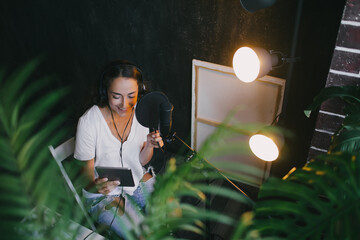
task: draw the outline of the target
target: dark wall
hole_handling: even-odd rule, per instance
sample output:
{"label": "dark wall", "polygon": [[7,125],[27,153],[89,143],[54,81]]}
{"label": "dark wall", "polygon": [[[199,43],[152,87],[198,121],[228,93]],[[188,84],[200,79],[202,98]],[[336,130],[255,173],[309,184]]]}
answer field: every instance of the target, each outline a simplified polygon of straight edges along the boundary
{"label": "dark wall", "polygon": [[319,0],[314,1],[304,0],[302,6],[301,20],[300,22],[296,48],[296,56],[300,56],[301,60],[295,64],[293,70],[287,80],[282,119],[280,121],[284,122],[281,124],[293,132],[295,136],[287,142],[288,146],[287,153],[273,164],[274,172],[279,175],[283,175],[294,166],[301,167],[307,160],[308,151],[313,133],[316,114],[312,114],[311,119],[306,118],[303,111],[306,107],[310,105],[314,98],[325,85],[326,80],[335,46],[336,39],[346,1],[342,0],[323,1]]}
{"label": "dark wall", "polygon": [[[11,69],[36,56],[43,55],[45,59],[39,70],[43,74],[54,73],[60,77],[54,80],[54,86],[63,85],[71,85],[73,89],[72,96],[65,101],[63,106],[74,108],[74,115],[70,121],[75,122],[82,108],[81,104],[97,79],[100,70],[105,64],[114,59],[128,59],[141,67],[146,80],[151,82],[152,89],[165,92],[174,106],[173,128],[183,140],[190,136],[192,59],[198,59],[224,65],[231,66],[232,57],[237,48],[244,44],[252,44],[290,54],[297,5],[297,1],[280,0],[272,7],[252,13],[245,12],[238,0],[155,0],[151,1],[97,0],[51,0],[13,1],[7,0],[0,3],[0,65]],[[284,106],[284,125],[295,132],[298,140],[292,142],[289,147],[292,157],[281,159],[275,167],[285,170],[296,163],[301,164],[306,158],[314,121],[306,119],[302,113],[304,108],[324,85],[344,4],[343,0],[327,1],[304,0],[297,52],[302,59],[295,67],[290,80],[291,84],[286,91],[286,102]],[[287,66],[271,73],[270,75],[285,78],[288,70]],[[226,93],[220,92],[218,97],[225,97]]]}

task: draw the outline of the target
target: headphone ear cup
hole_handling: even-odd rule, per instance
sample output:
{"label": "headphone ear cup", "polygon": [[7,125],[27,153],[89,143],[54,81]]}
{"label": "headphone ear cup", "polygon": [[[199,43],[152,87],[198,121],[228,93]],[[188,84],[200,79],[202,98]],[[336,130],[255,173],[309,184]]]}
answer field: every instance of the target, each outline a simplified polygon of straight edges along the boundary
{"label": "headphone ear cup", "polygon": [[148,91],[147,90],[146,86],[143,82],[141,85],[141,90],[144,92]]}
{"label": "headphone ear cup", "polygon": [[141,83],[139,87],[139,95],[140,97],[144,95],[146,93],[147,89],[144,83]]}

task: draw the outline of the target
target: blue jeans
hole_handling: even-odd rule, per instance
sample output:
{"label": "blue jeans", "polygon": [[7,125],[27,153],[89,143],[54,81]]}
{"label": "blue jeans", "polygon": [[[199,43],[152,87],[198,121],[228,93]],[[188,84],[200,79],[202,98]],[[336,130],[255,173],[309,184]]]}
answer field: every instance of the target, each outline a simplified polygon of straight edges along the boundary
{"label": "blue jeans", "polygon": [[125,213],[121,216],[117,214],[117,207],[115,206],[107,210],[105,207],[115,200],[120,195],[105,195],[100,197],[90,198],[85,198],[85,204],[91,216],[95,218],[98,223],[109,226],[119,236],[124,238],[123,231],[122,229],[126,229],[131,230],[135,227],[132,226],[139,226],[143,220],[143,216],[142,212],[145,210],[146,200],[153,190],[155,181],[155,177],[153,177],[145,182],[141,182],[137,188],[132,195],[124,194],[125,204]]}

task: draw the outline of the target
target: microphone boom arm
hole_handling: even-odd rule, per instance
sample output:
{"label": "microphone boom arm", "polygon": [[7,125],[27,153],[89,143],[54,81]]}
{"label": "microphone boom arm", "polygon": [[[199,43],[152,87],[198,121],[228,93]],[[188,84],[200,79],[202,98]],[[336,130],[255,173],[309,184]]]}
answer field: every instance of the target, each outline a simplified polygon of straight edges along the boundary
{"label": "microphone boom arm", "polygon": [[[208,165],[212,167],[223,177],[232,185],[245,196],[248,201],[253,202],[253,200],[242,190],[232,181],[221,172],[221,170],[216,167],[207,160],[208,159],[202,158]],[[181,142],[183,144],[189,149],[190,149],[192,153],[187,159],[188,162],[193,156],[197,155],[197,152],[193,149],[180,138],[176,135],[176,132],[174,132],[171,136],[171,138],[166,139],[167,143],[168,141],[170,142],[175,140],[175,138]]]}

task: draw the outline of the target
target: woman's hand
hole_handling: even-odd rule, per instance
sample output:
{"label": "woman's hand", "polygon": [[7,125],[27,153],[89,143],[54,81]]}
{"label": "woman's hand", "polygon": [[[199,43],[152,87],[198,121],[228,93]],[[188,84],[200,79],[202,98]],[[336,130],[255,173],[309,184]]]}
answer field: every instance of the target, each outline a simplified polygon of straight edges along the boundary
{"label": "woman's hand", "polygon": [[147,135],[147,143],[146,145],[147,147],[156,148],[162,147],[164,144],[161,136],[158,130],[157,130],[153,132],[152,132]]}
{"label": "woman's hand", "polygon": [[162,147],[164,144],[159,132],[157,130],[153,132],[152,132],[147,135],[147,141],[145,142],[143,147],[140,153],[140,162],[142,166],[145,166],[151,159],[153,155],[153,149],[156,148]]}
{"label": "woman's hand", "polygon": [[108,181],[108,178],[99,178],[95,179],[95,185],[99,193],[106,195],[110,193],[112,191],[118,186],[120,185],[120,181]]}

